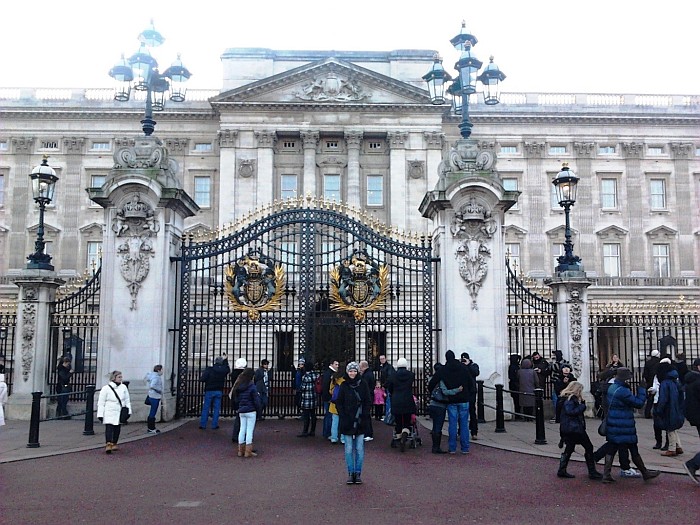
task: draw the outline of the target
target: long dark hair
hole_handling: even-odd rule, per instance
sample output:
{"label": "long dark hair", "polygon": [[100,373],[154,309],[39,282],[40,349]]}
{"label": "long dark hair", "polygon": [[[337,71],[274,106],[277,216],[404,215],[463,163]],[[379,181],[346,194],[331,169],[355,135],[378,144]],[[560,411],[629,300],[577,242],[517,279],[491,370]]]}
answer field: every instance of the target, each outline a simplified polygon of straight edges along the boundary
{"label": "long dark hair", "polygon": [[248,386],[248,384],[252,382],[254,375],[254,370],[251,368],[245,368],[239,375],[236,380],[233,386],[234,391],[240,389],[238,388],[242,386],[244,388]]}

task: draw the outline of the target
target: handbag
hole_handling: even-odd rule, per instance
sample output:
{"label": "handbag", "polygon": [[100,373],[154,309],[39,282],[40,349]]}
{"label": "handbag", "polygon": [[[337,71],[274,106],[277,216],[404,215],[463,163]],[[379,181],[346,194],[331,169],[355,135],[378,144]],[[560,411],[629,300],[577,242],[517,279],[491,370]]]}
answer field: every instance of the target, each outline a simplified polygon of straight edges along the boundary
{"label": "handbag", "polygon": [[607,435],[607,415],[601,422],[599,426],[597,431],[600,436],[606,437]]}
{"label": "handbag", "polygon": [[151,400],[149,396],[146,396],[144,403],[145,405],[149,405],[150,407],[151,403],[152,405]]}
{"label": "handbag", "polygon": [[123,406],[120,398],[117,393],[111,385],[108,385],[115,395],[121,407],[120,415],[119,420],[120,424],[127,424],[130,415],[128,407]]}
{"label": "handbag", "polygon": [[433,390],[431,394],[432,399],[438,402],[442,403],[447,402],[447,397],[444,393],[442,389],[443,384],[442,380]]}

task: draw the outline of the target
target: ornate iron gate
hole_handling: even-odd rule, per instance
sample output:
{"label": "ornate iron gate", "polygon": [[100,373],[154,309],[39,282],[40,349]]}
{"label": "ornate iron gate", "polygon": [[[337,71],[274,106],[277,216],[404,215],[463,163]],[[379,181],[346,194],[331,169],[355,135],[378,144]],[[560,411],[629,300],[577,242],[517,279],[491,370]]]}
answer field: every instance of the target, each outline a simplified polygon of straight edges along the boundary
{"label": "ornate iron gate", "polygon": [[[272,205],[217,233],[215,239],[189,238],[183,245],[180,266],[178,340],[176,350],[178,367],[177,398],[178,416],[192,416],[200,413],[203,388],[199,378],[203,370],[219,355],[227,356],[232,367],[236,358],[245,357],[249,367],[256,368],[262,359],[268,359],[274,372],[268,414],[280,416],[296,414],[293,392],[294,367],[299,357],[304,356],[307,363],[319,369],[330,361],[367,360],[374,369],[381,353],[391,361],[405,356],[417,374],[419,385],[433,362],[432,324],[434,292],[430,243],[416,235],[400,237],[398,233],[341,204],[300,198]],[[232,414],[225,395],[222,414]]]}
{"label": "ornate iron gate", "polygon": [[17,302],[10,303],[0,303],[0,362],[4,367],[5,381],[8,387],[8,393],[12,395],[15,357],[15,335],[17,316]]}

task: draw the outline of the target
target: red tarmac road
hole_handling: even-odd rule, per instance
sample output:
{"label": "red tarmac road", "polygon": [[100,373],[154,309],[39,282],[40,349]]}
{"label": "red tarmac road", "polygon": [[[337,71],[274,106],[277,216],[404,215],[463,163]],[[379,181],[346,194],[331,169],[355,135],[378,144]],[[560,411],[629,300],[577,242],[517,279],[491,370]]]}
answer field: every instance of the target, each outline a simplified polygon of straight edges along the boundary
{"label": "red tarmac road", "polygon": [[230,437],[230,421],[224,421],[221,430],[199,431],[196,420],[170,432],[125,444],[111,455],[95,450],[0,465],[0,523],[57,525],[85,523],[127,524],[317,524],[390,525],[468,523],[523,525],[560,523],[585,524],[699,524],[700,492],[682,476],[666,474],[646,483],[640,479],[619,479],[613,486],[587,480],[584,463],[572,462],[569,469],[577,478],[565,481],[556,477],[557,460],[486,448],[473,443],[470,455],[432,455],[428,431],[422,431],[423,446],[403,453],[389,447],[390,427],[375,423],[376,441],[367,444],[362,486],[347,486],[342,445],[332,445],[321,437],[301,439],[295,437],[302,427],[298,420],[266,420],[255,426],[257,458],[237,458]]}

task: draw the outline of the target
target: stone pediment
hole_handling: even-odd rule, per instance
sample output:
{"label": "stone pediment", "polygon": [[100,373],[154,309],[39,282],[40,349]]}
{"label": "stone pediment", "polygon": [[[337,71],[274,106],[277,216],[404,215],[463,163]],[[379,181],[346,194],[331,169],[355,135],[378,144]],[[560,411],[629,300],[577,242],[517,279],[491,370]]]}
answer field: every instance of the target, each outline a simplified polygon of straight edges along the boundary
{"label": "stone pediment", "polygon": [[646,234],[650,239],[654,239],[675,238],[678,232],[672,228],[662,225],[646,232]]}
{"label": "stone pediment", "polygon": [[347,104],[359,105],[374,104],[390,105],[421,104],[431,104],[428,91],[337,58],[330,57],[245,85],[223,93],[211,100],[212,106],[231,104],[322,104],[326,105]]}
{"label": "stone pediment", "polygon": [[[552,238],[565,237],[565,225],[560,225],[556,227],[546,231],[545,233],[548,237]],[[578,235],[578,230],[571,228],[572,235]]]}
{"label": "stone pediment", "polygon": [[622,239],[628,235],[628,231],[620,227],[613,225],[611,225],[596,232],[596,235],[602,239],[614,239],[618,240]]}
{"label": "stone pediment", "polygon": [[94,223],[94,222],[79,228],[79,231],[84,234],[103,234],[103,225],[99,223]]}
{"label": "stone pediment", "polygon": [[520,239],[525,237],[528,231],[516,225],[509,225],[504,228],[505,234],[508,237],[514,237]]}

